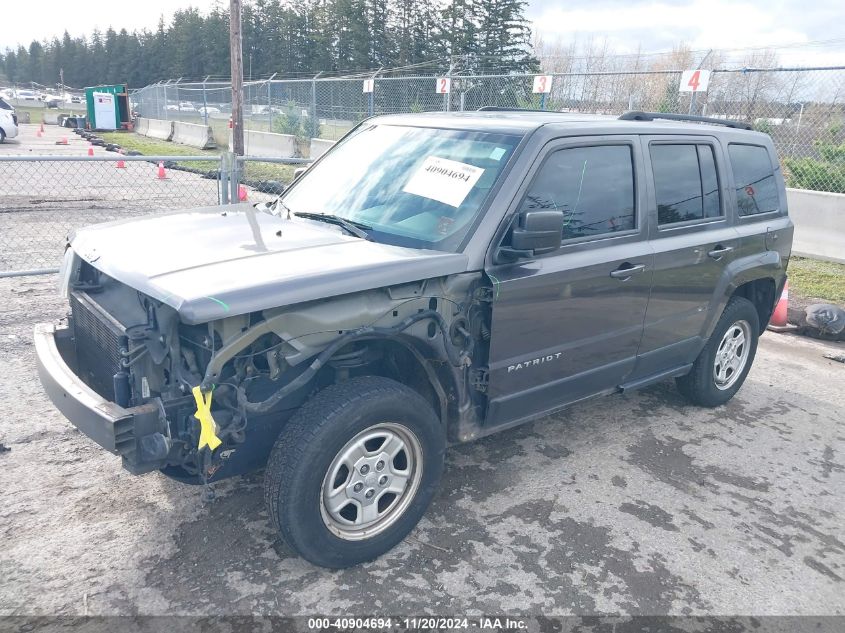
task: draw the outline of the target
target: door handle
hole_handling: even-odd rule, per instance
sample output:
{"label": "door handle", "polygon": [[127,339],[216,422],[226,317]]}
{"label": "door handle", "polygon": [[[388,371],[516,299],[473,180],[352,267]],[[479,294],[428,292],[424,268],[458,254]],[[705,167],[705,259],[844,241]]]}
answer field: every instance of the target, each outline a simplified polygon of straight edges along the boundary
{"label": "door handle", "polygon": [[637,264],[635,265],[628,265],[628,267],[623,268],[621,267],[610,272],[610,276],[616,279],[626,280],[635,274],[639,274],[645,270],[645,264]]}
{"label": "door handle", "polygon": [[729,246],[725,247],[721,245],[718,245],[708,252],[708,256],[717,261],[725,255],[733,250],[733,247]]}

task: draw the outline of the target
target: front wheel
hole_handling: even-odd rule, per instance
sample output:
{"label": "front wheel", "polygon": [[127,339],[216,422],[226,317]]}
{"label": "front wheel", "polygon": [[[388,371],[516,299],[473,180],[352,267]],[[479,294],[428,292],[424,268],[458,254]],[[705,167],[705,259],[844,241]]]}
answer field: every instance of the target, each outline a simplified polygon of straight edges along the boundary
{"label": "front wheel", "polygon": [[435,493],[443,470],[446,433],[428,402],[411,389],[392,380],[379,377],[361,377],[326,388],[311,399],[293,416],[280,435],[270,457],[265,475],[265,498],[271,519],[285,541],[293,550],[312,563],[329,568],[344,568],[375,558],[398,544],[417,524]]}
{"label": "front wheel", "polygon": [[676,379],[677,388],[688,399],[695,404],[710,407],[718,406],[729,401],[742,385],[753,362],[756,352],[759,333],[759,317],[756,309],[750,301],[741,297],[731,297],[709,340],[695,361],[691,370],[687,375]]}

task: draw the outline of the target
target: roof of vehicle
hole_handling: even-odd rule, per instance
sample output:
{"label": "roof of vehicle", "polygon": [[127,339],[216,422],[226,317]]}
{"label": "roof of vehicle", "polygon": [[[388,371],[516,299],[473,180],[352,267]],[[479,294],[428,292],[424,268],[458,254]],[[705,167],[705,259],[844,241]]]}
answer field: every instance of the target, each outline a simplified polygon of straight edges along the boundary
{"label": "roof of vehicle", "polygon": [[465,112],[442,112],[377,116],[371,121],[380,123],[477,131],[524,135],[543,126],[552,126],[565,133],[612,134],[704,134],[713,135],[728,132],[747,134],[761,134],[752,131],[728,127],[723,124],[708,122],[658,119],[652,120],[622,120],[618,116],[542,111],[512,110],[490,110]]}

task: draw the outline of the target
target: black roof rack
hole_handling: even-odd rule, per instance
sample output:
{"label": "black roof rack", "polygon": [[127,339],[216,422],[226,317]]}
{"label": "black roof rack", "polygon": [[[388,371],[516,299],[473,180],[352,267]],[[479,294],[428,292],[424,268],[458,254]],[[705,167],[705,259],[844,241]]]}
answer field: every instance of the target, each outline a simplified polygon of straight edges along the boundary
{"label": "black roof rack", "polygon": [[619,120],[648,121],[658,120],[660,119],[667,120],[697,122],[719,125],[736,129],[753,130],[752,126],[744,122],[726,119],[720,119],[695,115],[670,113],[645,112],[641,111],[629,111],[619,116]]}
{"label": "black roof rack", "polygon": [[535,109],[521,108],[512,107],[496,106],[483,106],[479,108],[478,107],[477,111],[500,111],[504,112],[506,111],[529,112],[549,112]]}

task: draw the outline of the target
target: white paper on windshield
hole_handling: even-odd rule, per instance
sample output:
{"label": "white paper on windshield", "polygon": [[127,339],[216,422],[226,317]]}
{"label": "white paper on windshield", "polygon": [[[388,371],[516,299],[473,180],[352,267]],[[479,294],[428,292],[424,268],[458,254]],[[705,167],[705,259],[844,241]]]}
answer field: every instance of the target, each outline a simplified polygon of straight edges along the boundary
{"label": "white paper on windshield", "polygon": [[404,187],[403,191],[438,201],[454,207],[459,207],[485,170],[469,164],[433,156],[428,156]]}

